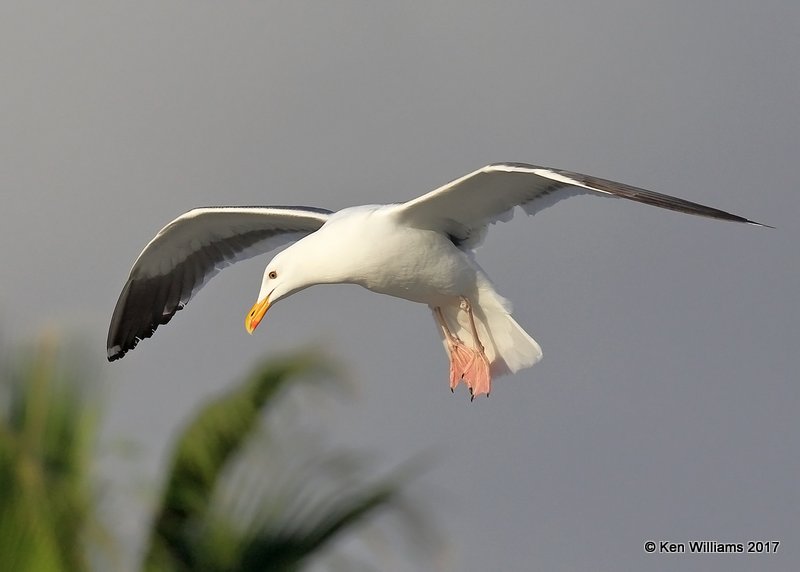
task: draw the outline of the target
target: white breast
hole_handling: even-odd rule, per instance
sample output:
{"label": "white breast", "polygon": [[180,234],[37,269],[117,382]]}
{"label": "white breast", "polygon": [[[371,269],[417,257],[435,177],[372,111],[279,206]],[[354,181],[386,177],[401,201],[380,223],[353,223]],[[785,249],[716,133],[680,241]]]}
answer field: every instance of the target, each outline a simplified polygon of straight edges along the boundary
{"label": "white breast", "polygon": [[347,282],[358,284],[372,291],[422,303],[437,305],[456,297],[472,293],[476,287],[476,271],[465,254],[456,247],[447,237],[436,231],[418,229],[398,224],[384,209],[377,207],[368,209],[360,208],[341,212],[342,216],[331,221],[317,233],[316,239],[326,240],[326,235],[336,238],[337,246],[342,254],[346,254],[349,278]]}

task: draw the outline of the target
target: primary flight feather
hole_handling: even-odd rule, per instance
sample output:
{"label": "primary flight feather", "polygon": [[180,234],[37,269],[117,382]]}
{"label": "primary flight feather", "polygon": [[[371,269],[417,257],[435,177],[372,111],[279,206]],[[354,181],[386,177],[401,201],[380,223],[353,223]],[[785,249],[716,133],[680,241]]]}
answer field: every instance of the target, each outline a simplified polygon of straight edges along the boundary
{"label": "primary flight feather", "polygon": [[317,283],[354,283],[376,292],[429,305],[449,359],[451,390],[464,380],[472,397],[491,393],[491,378],[532,366],[542,358],[540,346],[512,319],[507,301],[499,295],[474,258],[473,249],[480,244],[490,223],[510,220],[517,205],[530,216],[562,199],[582,194],[623,198],[676,211],[718,219],[765,226],[742,217],[696,203],[612,181],[568,171],[520,163],[492,163],[406,203],[352,207],[336,212],[310,207],[213,207],[193,209],[172,221],[149,242],[134,263],[112,315],[107,344],[109,362],[120,358],[186,305],[196,292],[222,268],[293,242],[266,266],[256,303],[245,318],[245,328],[252,334],[270,306],[279,300]]}

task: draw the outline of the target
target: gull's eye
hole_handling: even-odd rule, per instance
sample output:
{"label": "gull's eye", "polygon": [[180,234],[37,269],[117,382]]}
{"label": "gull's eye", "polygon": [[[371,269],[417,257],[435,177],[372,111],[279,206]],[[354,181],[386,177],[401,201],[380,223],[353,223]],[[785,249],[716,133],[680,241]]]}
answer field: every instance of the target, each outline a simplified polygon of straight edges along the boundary
{"label": "gull's eye", "polygon": [[276,271],[273,271],[269,272],[268,276],[270,279],[274,279],[277,278],[277,273]]}

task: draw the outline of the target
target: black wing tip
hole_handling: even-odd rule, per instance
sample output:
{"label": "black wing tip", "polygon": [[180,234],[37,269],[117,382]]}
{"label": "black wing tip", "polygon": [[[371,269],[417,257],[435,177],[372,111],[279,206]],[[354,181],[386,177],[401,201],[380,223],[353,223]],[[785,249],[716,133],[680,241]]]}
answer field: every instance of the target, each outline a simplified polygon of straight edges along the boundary
{"label": "black wing tip", "polygon": [[726,221],[741,223],[754,226],[772,229],[776,229],[773,226],[757,222],[738,215],[733,214],[723,211],[719,211],[721,214],[717,216],[711,215],[710,218],[715,218]]}
{"label": "black wing tip", "polygon": [[113,362],[118,360],[125,356],[128,350],[127,349],[123,350],[120,346],[115,346],[107,349],[107,358],[108,362]]}
{"label": "black wing tip", "polygon": [[750,225],[766,228],[771,229],[776,229],[776,227],[769,225],[757,222],[751,220],[745,219],[743,222]]}
{"label": "black wing tip", "polygon": [[775,229],[775,227],[754,221],[719,209],[672,196],[659,193],[645,189],[592,176],[559,169],[548,168],[546,169],[578,182],[591,189],[609,193],[643,203],[683,213],[748,224],[755,226]]}
{"label": "black wing tip", "polygon": [[757,222],[738,215],[733,214],[723,211],[719,211],[719,214],[715,216],[712,214],[710,218],[715,218],[726,221],[741,223],[754,226],[772,229],[775,229],[776,227],[769,225]]}
{"label": "black wing tip", "polygon": [[167,314],[165,314],[158,320],[151,323],[147,329],[134,335],[130,341],[126,342],[119,342],[116,337],[113,341],[109,340],[107,347],[107,358],[108,362],[113,362],[122,359],[128,352],[132,350],[144,339],[152,337],[158,327],[169,322],[176,313],[184,308],[184,304],[179,304],[174,310]]}
{"label": "black wing tip", "polygon": [[127,353],[135,348],[141,339],[138,337],[134,337],[132,341],[128,343],[121,343],[117,342],[112,345],[110,341],[107,347],[107,361],[112,362],[122,359]]}
{"label": "black wing tip", "polygon": [[137,334],[133,339],[126,343],[124,342],[115,342],[114,345],[109,344],[107,348],[107,358],[109,362],[113,362],[122,359],[127,353],[135,348],[141,340],[152,336],[157,326],[152,326],[150,333]]}

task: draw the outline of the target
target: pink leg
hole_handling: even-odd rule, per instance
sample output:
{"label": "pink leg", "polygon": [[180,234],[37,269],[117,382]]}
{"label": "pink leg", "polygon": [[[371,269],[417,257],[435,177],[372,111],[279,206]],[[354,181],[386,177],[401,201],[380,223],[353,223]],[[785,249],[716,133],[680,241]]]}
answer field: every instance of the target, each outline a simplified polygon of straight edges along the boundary
{"label": "pink leg", "polygon": [[434,317],[441,328],[447,345],[447,349],[450,363],[450,388],[452,393],[463,378],[463,374],[471,358],[468,348],[461,341],[449,328],[445,320],[440,307],[433,308]]}
{"label": "pink leg", "polygon": [[468,312],[473,338],[478,348],[470,348],[449,329],[440,307],[434,308],[434,315],[444,334],[450,359],[450,387],[452,392],[463,379],[470,391],[471,399],[484,393],[488,396],[491,389],[491,379],[488,360],[478,337],[471,308],[467,300],[463,298],[461,306]]}
{"label": "pink leg", "polygon": [[488,359],[485,354],[485,350],[479,338],[471,306],[469,302],[466,298],[462,298],[461,307],[467,311],[474,342],[477,347],[473,350],[473,358],[469,368],[464,373],[472,398],[484,394],[488,397],[491,391],[491,382],[490,365]]}

